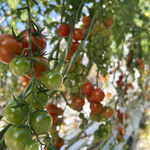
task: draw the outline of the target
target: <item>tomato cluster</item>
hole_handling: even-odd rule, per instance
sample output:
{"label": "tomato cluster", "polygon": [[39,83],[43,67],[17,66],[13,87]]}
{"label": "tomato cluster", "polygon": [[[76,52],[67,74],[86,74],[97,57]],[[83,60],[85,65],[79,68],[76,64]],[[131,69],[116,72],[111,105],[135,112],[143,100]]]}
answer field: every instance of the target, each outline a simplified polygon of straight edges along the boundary
{"label": "tomato cluster", "polygon": [[123,121],[129,119],[130,118],[129,114],[125,114],[122,112],[119,111],[121,110],[117,110],[116,118],[117,117],[118,118],[118,122],[121,123],[125,122]]}

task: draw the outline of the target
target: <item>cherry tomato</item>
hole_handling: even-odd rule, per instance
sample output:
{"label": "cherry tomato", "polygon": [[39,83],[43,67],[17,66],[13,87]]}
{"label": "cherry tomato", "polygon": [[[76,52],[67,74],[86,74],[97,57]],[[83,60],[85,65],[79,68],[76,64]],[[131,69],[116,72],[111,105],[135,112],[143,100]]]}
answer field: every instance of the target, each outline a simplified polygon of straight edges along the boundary
{"label": "cherry tomato", "polygon": [[53,121],[52,120],[53,124],[57,124],[56,123],[58,119],[58,115],[56,114],[51,114],[52,119]]}
{"label": "cherry tomato", "polygon": [[28,79],[26,76],[22,76],[21,80],[23,81],[21,82],[27,82],[28,80]]}
{"label": "cherry tomato", "polygon": [[103,108],[102,104],[94,103],[96,102],[91,102],[90,105],[91,112],[94,114],[100,114],[102,112]]}
{"label": "cherry tomato", "polygon": [[63,115],[63,109],[60,107],[58,107],[57,110],[57,115],[59,116]]}
{"label": "cherry tomato", "polygon": [[70,49],[72,49],[75,53],[77,51],[80,43],[77,42],[73,42],[70,47]]}
{"label": "cherry tomato", "polygon": [[[22,108],[18,107],[13,107],[17,105],[17,102],[16,104],[15,100],[11,100],[6,106],[4,109],[4,115],[6,120],[11,123],[15,123],[22,124],[22,123],[26,117],[29,109],[29,106],[27,105],[23,105]],[[20,100],[18,99],[16,100],[18,101]]]}
{"label": "cherry tomato", "polygon": [[46,108],[49,113],[49,114],[53,115],[51,114],[56,114],[57,112],[57,106],[55,104],[49,103]]}
{"label": "cherry tomato", "polygon": [[99,103],[100,102],[104,99],[105,95],[105,94],[101,89],[97,88],[98,89],[93,89],[91,93],[92,102],[93,101]]}
{"label": "cherry tomato", "polygon": [[87,96],[87,100],[88,102],[92,102],[92,100],[91,96]]}
{"label": "cherry tomato", "polygon": [[83,24],[88,27],[91,25],[92,19],[90,16],[84,16],[82,19]]}
{"label": "cherry tomato", "polygon": [[[46,46],[46,39],[42,34],[40,35],[35,35],[35,33],[33,29],[31,30],[32,34],[32,39],[41,49],[40,54],[43,54],[44,50],[45,52]],[[26,33],[25,31],[21,37],[26,37],[22,40],[25,42],[22,42],[22,43],[26,49],[27,48],[29,47],[29,35],[27,30]],[[38,54],[39,50],[37,46],[36,46],[33,42],[31,46],[32,50],[32,51],[34,54]],[[27,51],[26,50],[25,55],[27,55],[30,53]]]}
{"label": "cherry tomato", "polygon": [[85,103],[84,99],[78,96],[76,96],[72,98],[73,102],[77,109],[78,108],[82,108],[83,107]]}
{"label": "cherry tomato", "polygon": [[118,126],[118,128],[117,129],[119,134],[124,135],[125,134],[122,126]]}
{"label": "cherry tomato", "polygon": [[37,141],[31,141],[25,145],[25,150],[39,150],[39,145]]}
{"label": "cherry tomato", "polygon": [[9,65],[10,71],[14,74],[18,76],[22,76],[27,72],[30,70],[30,65],[29,61],[25,58],[21,58],[20,56],[20,58],[16,57],[17,58],[13,58],[10,63]]}
{"label": "cherry tomato", "polygon": [[[42,75],[42,73],[48,70],[49,62],[47,58],[40,56],[34,56],[34,60],[35,59],[33,63],[34,68],[34,72],[35,76],[37,79],[41,79]],[[32,73],[28,73],[26,76],[26,77],[31,78],[32,78]]]}
{"label": "cherry tomato", "polygon": [[28,82],[23,82],[22,85],[24,87],[26,87],[28,84]]}
{"label": "cherry tomato", "polygon": [[[36,109],[41,109],[46,107],[48,101],[48,97],[45,93],[41,93],[37,92],[35,93],[34,94],[34,98],[35,98],[33,102],[33,108]],[[26,98],[26,102],[31,103],[32,101],[32,94],[31,94]]]}
{"label": "cherry tomato", "polygon": [[107,119],[112,117],[114,114],[114,109],[110,107],[105,107],[104,109],[103,107],[102,116],[106,118],[107,118]]}
{"label": "cherry tomato", "polygon": [[56,90],[57,90],[61,87],[63,80],[63,79],[62,75],[58,72],[52,71],[54,72],[47,72],[43,74],[42,79],[41,79],[44,85],[48,90],[53,90],[51,91]]}
{"label": "cherry tomato", "polygon": [[138,61],[137,61],[139,65],[143,64],[143,59],[138,59]]}
{"label": "cherry tomato", "polygon": [[114,25],[114,20],[112,18],[108,18],[104,21],[104,25],[108,28],[112,28]]}
{"label": "cherry tomato", "polygon": [[133,55],[131,54],[129,54],[126,61],[128,66],[129,65],[131,64],[133,59]]}
{"label": "cherry tomato", "polygon": [[66,57],[66,60],[71,60],[71,59],[74,54],[74,50],[73,49],[69,49]]}
{"label": "cherry tomato", "polygon": [[51,116],[46,112],[36,111],[32,113],[31,116],[31,125],[34,130],[37,134],[44,134],[48,132],[52,124],[52,120]]}
{"label": "cherry tomato", "polygon": [[22,51],[24,47],[22,43],[14,38],[12,35],[8,34],[4,34],[0,35],[0,62],[4,63],[5,64],[9,64],[11,60],[16,56],[14,55],[21,55]]}
{"label": "cherry tomato", "polygon": [[5,142],[8,148],[8,149],[13,150],[25,150],[25,145],[30,141],[30,137],[25,129],[25,128],[18,127],[13,125],[14,126],[12,126],[6,131],[5,136]]}
{"label": "cherry tomato", "polygon": [[69,36],[70,30],[70,26],[67,24],[61,24],[58,29],[58,32],[60,36],[65,37]]}
{"label": "cherry tomato", "polygon": [[90,83],[92,82],[87,81],[87,82],[83,84],[82,88],[82,92],[86,95],[89,96],[94,88],[94,86]]}
{"label": "cherry tomato", "polygon": [[80,29],[75,29],[73,37],[74,40],[77,41],[82,40],[84,38],[84,34],[82,30]]}
{"label": "cherry tomato", "polygon": [[54,140],[54,144],[55,144],[57,148],[61,148],[64,144],[65,143],[63,138],[59,137]]}

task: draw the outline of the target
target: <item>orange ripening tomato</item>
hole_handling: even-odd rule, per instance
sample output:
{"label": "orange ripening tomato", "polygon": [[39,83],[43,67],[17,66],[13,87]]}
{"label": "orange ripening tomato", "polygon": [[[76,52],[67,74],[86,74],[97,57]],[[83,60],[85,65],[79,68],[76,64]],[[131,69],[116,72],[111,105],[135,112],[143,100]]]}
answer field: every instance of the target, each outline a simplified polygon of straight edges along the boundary
{"label": "orange ripening tomato", "polygon": [[73,49],[69,49],[67,55],[66,60],[71,60],[72,56],[74,55],[74,50]]}
{"label": "orange ripening tomato", "polygon": [[105,27],[110,28],[112,28],[114,25],[115,24],[113,19],[111,18],[106,18],[104,22]]}
{"label": "orange ripening tomato", "polygon": [[15,39],[12,35],[8,34],[3,34],[1,35],[0,36],[0,62],[4,63],[5,64],[9,64],[11,60],[16,56],[14,55],[21,55],[22,52],[24,48],[23,44],[19,41]]}
{"label": "orange ripening tomato", "polygon": [[[34,60],[35,59],[33,63],[34,68],[34,72],[35,76],[37,79],[41,79],[42,75],[42,73],[48,70],[49,62],[47,58],[40,56],[34,56]],[[26,74],[25,76],[31,79],[32,78],[32,74],[30,73]]]}
{"label": "orange ripening tomato", "polygon": [[106,118],[107,119],[113,117],[114,113],[114,109],[110,107],[105,107],[102,112],[102,116]]}

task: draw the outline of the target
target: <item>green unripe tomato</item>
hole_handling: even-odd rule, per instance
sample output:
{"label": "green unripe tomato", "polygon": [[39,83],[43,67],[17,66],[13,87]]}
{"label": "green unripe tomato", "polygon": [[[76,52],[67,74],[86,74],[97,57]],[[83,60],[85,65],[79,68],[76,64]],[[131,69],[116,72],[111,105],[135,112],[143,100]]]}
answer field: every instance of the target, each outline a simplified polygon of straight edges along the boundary
{"label": "green unripe tomato", "polygon": [[111,131],[113,128],[113,124],[112,124],[109,122],[107,122],[106,125],[105,125],[107,130]]}
{"label": "green unripe tomato", "polygon": [[39,143],[36,141],[31,141],[25,145],[25,150],[39,150]]}
{"label": "green unripe tomato", "polygon": [[74,73],[69,73],[66,75],[66,79],[74,80]]}
{"label": "green unripe tomato", "polygon": [[5,142],[9,150],[25,150],[25,145],[30,141],[30,137],[25,129],[23,128],[18,127],[13,125],[14,126],[12,126],[6,131],[5,136]]}
{"label": "green unripe tomato", "polygon": [[[34,94],[35,98],[33,104],[33,108],[36,109],[41,109],[46,107],[48,100],[48,96],[44,93],[36,93]],[[28,103],[31,103],[32,99],[32,94],[31,94],[26,98],[26,102]]]}
{"label": "green unripe tomato", "polygon": [[55,90],[58,90],[60,87],[63,81],[63,77],[62,76],[59,72],[53,72],[55,71],[51,72],[45,72],[43,75],[41,80],[46,88],[49,90],[53,90],[51,91]]}
{"label": "green unripe tomato", "polygon": [[14,101],[16,100],[11,100],[6,106],[4,109],[4,116],[8,122],[13,123],[15,123],[22,124],[22,123],[26,117],[29,109],[29,106],[27,105],[23,105],[21,109],[21,107],[18,107],[12,108],[18,104]]}
{"label": "green unripe tomato", "polygon": [[76,67],[74,71],[76,75],[78,75],[82,74],[83,71],[81,65],[80,65],[76,66]]}
{"label": "green unripe tomato", "polygon": [[31,125],[34,130],[37,134],[43,134],[48,132],[52,124],[52,119],[49,113],[47,112],[36,111],[32,113],[31,116]]}
{"label": "green unripe tomato", "polygon": [[93,122],[94,121],[100,122],[101,120],[101,115],[100,114],[96,114],[90,113],[90,118]]}
{"label": "green unripe tomato", "polygon": [[70,80],[66,80],[64,83],[65,87],[67,88],[71,88],[72,86],[72,82]]}
{"label": "green unripe tomato", "polygon": [[29,61],[25,58],[21,58],[15,57],[17,58],[13,58],[10,63],[9,65],[10,71],[14,74],[18,76],[22,76],[27,72],[30,70],[30,65]]}
{"label": "green unripe tomato", "polygon": [[80,129],[84,129],[84,124],[81,124],[79,127]]}
{"label": "green unripe tomato", "polygon": [[77,86],[73,86],[71,89],[71,93],[75,94],[79,92],[80,90],[81,89]]}
{"label": "green unripe tomato", "polygon": [[102,138],[100,132],[98,130],[94,132],[94,138],[96,142],[97,140],[97,142],[101,140]]}

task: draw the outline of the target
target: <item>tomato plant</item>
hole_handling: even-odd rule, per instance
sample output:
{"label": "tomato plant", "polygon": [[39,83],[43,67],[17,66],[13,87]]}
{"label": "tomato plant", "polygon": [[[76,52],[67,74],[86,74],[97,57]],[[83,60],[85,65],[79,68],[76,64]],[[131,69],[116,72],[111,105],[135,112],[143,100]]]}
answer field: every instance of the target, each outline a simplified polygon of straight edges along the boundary
{"label": "tomato plant", "polygon": [[[4,110],[4,115],[7,121],[11,123],[15,124],[19,123],[18,124],[24,123],[22,122],[26,120],[26,119],[29,108],[29,107],[25,102],[22,106],[22,108],[18,107],[14,107],[18,105],[17,104],[15,100],[11,100],[6,106]],[[18,98],[17,101],[19,100]]]}
{"label": "tomato plant", "polygon": [[[38,33],[35,29],[35,32],[32,28],[31,32],[32,34],[32,38],[34,42],[32,42],[32,52],[35,54],[39,53],[41,54],[45,51],[47,43],[46,45],[46,38],[40,33]],[[27,48],[29,47],[29,36],[28,31],[27,31],[23,33],[21,37],[22,37],[24,38],[22,43],[26,49]],[[30,53],[27,51],[26,50],[25,55],[27,55]],[[38,44],[39,48],[37,46]]]}
{"label": "tomato plant", "polygon": [[[41,79],[43,73],[48,70],[49,62],[47,58],[40,56],[34,56],[34,63],[33,61],[34,71],[35,76],[37,79]],[[29,73],[25,75],[27,76],[25,77],[32,78],[32,73]]]}

